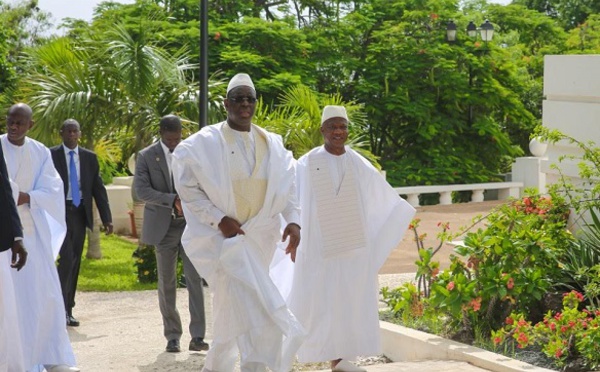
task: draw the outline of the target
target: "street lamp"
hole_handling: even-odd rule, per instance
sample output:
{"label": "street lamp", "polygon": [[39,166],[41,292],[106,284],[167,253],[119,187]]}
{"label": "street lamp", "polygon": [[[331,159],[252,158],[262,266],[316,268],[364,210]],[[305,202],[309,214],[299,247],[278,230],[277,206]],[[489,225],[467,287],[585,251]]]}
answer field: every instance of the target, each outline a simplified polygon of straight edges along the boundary
{"label": "street lamp", "polygon": [[494,29],[493,25],[488,21],[490,20],[486,20],[480,27],[480,33],[482,40],[486,42],[491,41],[493,37]]}
{"label": "street lamp", "polygon": [[477,35],[477,28],[473,22],[471,20],[467,26],[467,35],[471,38],[475,38]]}
{"label": "street lamp", "polygon": [[[493,37],[494,29],[493,25],[487,20],[478,28],[471,20],[466,29],[467,35],[471,38],[477,38],[477,31],[479,31],[481,39],[485,42],[491,41]],[[452,20],[448,22],[446,30],[446,38],[448,42],[455,42],[457,37],[457,26]]]}
{"label": "street lamp", "polygon": [[[486,43],[492,40],[494,31],[493,25],[486,19],[485,22],[478,28],[473,21],[469,22],[466,28],[466,31],[469,38],[473,39],[477,38],[478,32],[482,40]],[[452,20],[448,22],[446,29],[446,40],[450,43],[456,42],[457,36],[457,26]],[[468,82],[471,90],[473,86],[473,76],[472,65],[468,64]],[[468,109],[468,116],[467,121],[469,126],[471,126],[473,119],[473,107],[469,102]]]}
{"label": "street lamp", "polygon": [[452,20],[448,22],[446,32],[447,30],[447,41],[450,42],[454,42],[456,41],[456,37],[457,29],[456,25]]}
{"label": "street lamp", "polygon": [[208,0],[200,0],[200,64],[199,87],[199,129],[207,125],[208,119]]}

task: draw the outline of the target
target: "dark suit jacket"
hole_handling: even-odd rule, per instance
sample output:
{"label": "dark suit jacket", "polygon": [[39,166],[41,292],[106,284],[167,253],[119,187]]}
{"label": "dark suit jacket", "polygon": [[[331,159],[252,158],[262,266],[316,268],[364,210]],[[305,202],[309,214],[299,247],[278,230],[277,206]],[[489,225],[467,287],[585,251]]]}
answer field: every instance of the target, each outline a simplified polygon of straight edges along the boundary
{"label": "dark suit jacket", "polygon": [[141,150],[138,154],[136,160],[136,165],[133,185],[136,193],[139,199],[145,202],[144,216],[141,241],[147,244],[156,245],[160,243],[166,234],[171,224],[173,205],[176,197],[176,193],[172,186],[171,180],[164,152],[159,141]]}
{"label": "dark suit jacket", "polygon": [[[112,223],[112,218],[106,189],[100,176],[98,159],[95,153],[79,146],[80,174],[80,187],[86,214],[86,226],[91,229],[93,228],[93,214],[92,197],[95,201],[103,224]],[[60,175],[64,185],[65,199],[69,188],[68,170],[64,147],[63,144],[50,148],[55,168]]]}
{"label": "dark suit jacket", "polygon": [[9,181],[8,174],[2,147],[0,145],[0,229],[0,252],[4,251],[12,247],[15,237],[23,237],[22,229],[20,219],[16,207]]}

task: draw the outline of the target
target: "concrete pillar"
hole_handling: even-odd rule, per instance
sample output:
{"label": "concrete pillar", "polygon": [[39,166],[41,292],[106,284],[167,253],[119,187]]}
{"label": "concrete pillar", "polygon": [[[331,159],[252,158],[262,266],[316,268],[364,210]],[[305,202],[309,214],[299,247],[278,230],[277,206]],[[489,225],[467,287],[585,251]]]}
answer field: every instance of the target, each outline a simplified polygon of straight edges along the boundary
{"label": "concrete pillar", "polygon": [[[546,193],[546,175],[542,170],[541,166],[542,162],[546,158],[534,157],[521,157],[516,159],[512,166],[512,181],[517,182],[523,182],[524,188],[536,188],[541,193]],[[523,190],[521,190],[522,195]]]}

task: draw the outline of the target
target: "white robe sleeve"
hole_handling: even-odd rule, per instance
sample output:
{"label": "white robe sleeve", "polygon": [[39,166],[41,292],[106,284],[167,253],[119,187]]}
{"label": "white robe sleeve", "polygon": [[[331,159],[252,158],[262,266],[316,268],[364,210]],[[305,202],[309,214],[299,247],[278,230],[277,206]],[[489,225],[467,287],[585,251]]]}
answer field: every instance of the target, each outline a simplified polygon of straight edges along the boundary
{"label": "white robe sleeve", "polygon": [[11,179],[9,179],[10,184],[13,196],[15,203],[16,204],[18,203],[18,199],[20,191],[19,185]]}
{"label": "white robe sleeve", "polygon": [[296,186],[295,181],[289,191],[288,202],[285,208],[282,212],[283,217],[287,223],[287,224],[294,223],[301,227],[300,210],[299,202],[298,200]]}
{"label": "white robe sleeve", "polygon": [[49,151],[48,154],[44,158],[40,173],[35,181],[34,189],[29,192],[30,198],[30,205],[31,209],[41,209],[45,210],[55,218],[60,219],[64,219],[64,205],[63,208],[58,207],[64,204],[61,197],[64,193],[63,187],[63,183],[52,162]]}
{"label": "white robe sleeve", "polygon": [[195,164],[192,156],[185,156],[179,159],[174,156],[172,168],[175,185],[179,196],[189,210],[199,218],[200,222],[218,230],[218,225],[226,214],[214,205],[203,190],[198,178],[195,173],[199,167]]}
{"label": "white robe sleeve", "polygon": [[66,231],[65,207],[63,183],[53,164],[49,149],[43,148],[44,153],[40,155],[42,164],[41,164],[39,173],[35,180],[33,189],[29,192],[30,200],[30,206],[32,213],[44,216],[48,225],[53,255],[54,259],[58,256]]}

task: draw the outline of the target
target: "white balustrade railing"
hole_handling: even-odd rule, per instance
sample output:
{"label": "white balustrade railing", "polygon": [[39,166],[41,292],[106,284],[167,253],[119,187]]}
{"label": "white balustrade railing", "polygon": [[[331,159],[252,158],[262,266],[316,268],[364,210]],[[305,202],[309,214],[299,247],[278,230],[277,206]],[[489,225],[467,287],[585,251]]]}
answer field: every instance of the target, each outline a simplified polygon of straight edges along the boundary
{"label": "white balustrade railing", "polygon": [[494,183],[462,184],[446,185],[437,185],[415,186],[400,187],[394,188],[400,195],[406,195],[406,200],[414,207],[419,207],[419,195],[424,194],[434,194],[436,193],[440,195],[440,205],[446,205],[452,204],[452,192],[465,191],[472,191],[471,202],[480,202],[484,201],[484,190],[498,190],[498,200],[504,200],[514,196],[516,198],[520,197],[520,193],[524,186],[522,182],[496,182]]}

